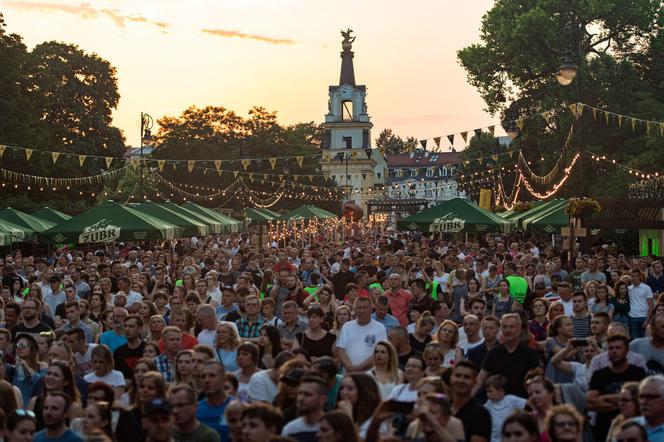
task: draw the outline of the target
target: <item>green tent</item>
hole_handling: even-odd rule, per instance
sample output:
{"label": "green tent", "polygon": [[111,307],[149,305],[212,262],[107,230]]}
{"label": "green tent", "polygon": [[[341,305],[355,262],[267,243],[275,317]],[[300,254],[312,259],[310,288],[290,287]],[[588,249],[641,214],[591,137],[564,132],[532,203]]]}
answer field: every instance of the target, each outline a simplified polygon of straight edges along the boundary
{"label": "green tent", "polygon": [[130,206],[138,211],[177,226],[179,231],[176,236],[183,236],[187,237],[196,236],[204,236],[210,234],[210,227],[203,222],[195,219],[184,214],[176,212],[169,208],[153,202],[146,202]]}
{"label": "green tent", "polygon": [[160,203],[160,205],[180,215],[182,215],[206,224],[210,228],[210,233],[214,234],[218,234],[222,232],[222,223],[218,220],[202,214],[198,212],[192,211],[188,209],[171,202],[163,202],[165,203]]}
{"label": "green tent", "polygon": [[524,221],[530,219],[537,217],[557,207],[561,204],[566,204],[566,201],[562,199],[554,199],[543,203],[525,212],[520,213],[519,216],[511,218],[510,220],[517,229],[521,230],[525,230]]}
{"label": "green tent", "polygon": [[264,224],[271,221],[279,219],[279,214],[270,210],[265,208],[256,207],[254,208],[245,208],[244,211],[246,219],[249,223]]}
{"label": "green tent", "polygon": [[4,220],[0,219],[0,236],[2,236],[0,246],[8,246],[13,243],[20,242],[29,242],[37,239],[37,232],[29,228]]}
{"label": "green tent", "polygon": [[528,214],[529,212],[533,211],[536,213],[539,209],[545,202],[540,200],[532,202],[533,207],[525,211],[518,211],[512,210],[498,214],[505,219],[510,221],[514,223],[515,219],[519,219]]}
{"label": "green tent", "polygon": [[558,205],[552,206],[546,211],[532,217],[523,220],[524,229],[532,233],[556,234],[560,234],[563,227],[569,227],[569,218],[565,211],[567,204],[566,200],[561,200]]}
{"label": "green tent", "polygon": [[39,218],[21,211],[9,207],[0,211],[0,219],[11,222],[17,225],[30,229],[35,232],[42,232],[55,226],[57,224],[47,220]]}
{"label": "green tent", "polygon": [[466,199],[454,198],[438,205],[397,221],[397,227],[402,230],[418,230],[424,232],[442,232],[446,233],[469,232],[507,232],[510,226],[509,222],[497,215],[481,208],[476,204]]}
{"label": "green tent", "polygon": [[110,200],[87,211],[40,234],[45,241],[58,244],[67,243],[96,243],[120,241],[143,241],[166,240],[174,238],[175,226],[126,206],[114,202]]}
{"label": "green tent", "polygon": [[239,221],[227,216],[213,210],[196,204],[190,201],[189,201],[181,205],[182,207],[195,212],[200,213],[207,216],[217,220],[222,223],[222,233],[236,232],[240,231],[243,223]]}
{"label": "green tent", "polygon": [[335,218],[338,216],[314,205],[304,205],[289,212],[285,214],[280,217],[281,220],[300,219],[306,219],[306,220],[318,218],[319,219]]}
{"label": "green tent", "polygon": [[34,213],[33,216],[49,221],[55,224],[68,220],[72,218],[71,216],[54,209],[48,207],[44,207],[44,208]]}

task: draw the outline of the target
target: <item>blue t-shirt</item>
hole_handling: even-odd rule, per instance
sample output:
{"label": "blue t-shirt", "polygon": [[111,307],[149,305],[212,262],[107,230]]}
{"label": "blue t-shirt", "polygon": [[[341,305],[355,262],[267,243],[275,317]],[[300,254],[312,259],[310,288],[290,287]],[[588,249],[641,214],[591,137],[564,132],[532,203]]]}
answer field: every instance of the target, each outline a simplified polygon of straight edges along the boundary
{"label": "blue t-shirt", "polygon": [[48,438],[46,435],[46,428],[34,434],[33,442],[84,442],[82,438],[77,435],[73,431],[69,429],[58,438]]}
{"label": "blue t-shirt", "polygon": [[196,418],[202,423],[210,427],[219,433],[222,442],[230,442],[230,438],[227,421],[225,415],[225,409],[227,406],[234,398],[230,396],[219,406],[213,407],[208,404],[207,399],[201,400],[198,404],[196,414]]}
{"label": "blue t-shirt", "polygon": [[112,353],[118,348],[123,345],[127,343],[127,338],[123,335],[117,335],[114,330],[110,330],[101,334],[100,339],[100,344],[106,345]]}

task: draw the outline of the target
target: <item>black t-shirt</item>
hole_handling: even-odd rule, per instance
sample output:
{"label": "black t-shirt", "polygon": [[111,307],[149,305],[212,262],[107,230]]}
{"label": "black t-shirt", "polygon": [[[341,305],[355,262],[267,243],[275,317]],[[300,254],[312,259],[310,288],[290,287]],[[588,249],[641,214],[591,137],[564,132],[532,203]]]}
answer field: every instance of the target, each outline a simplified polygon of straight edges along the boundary
{"label": "black t-shirt", "polygon": [[432,339],[430,335],[427,335],[424,341],[422,342],[415,338],[413,334],[409,334],[409,343],[413,350],[419,353],[423,353],[425,348],[428,343],[430,343]]}
{"label": "black t-shirt", "polygon": [[523,380],[527,372],[532,369],[540,366],[539,358],[536,352],[525,345],[520,343],[512,353],[508,352],[504,345],[502,344],[490,350],[485,357],[482,369],[492,375],[497,374],[504,376],[507,380],[505,391],[506,394],[513,394],[522,397],[527,398],[527,394],[523,385]]}
{"label": "black t-shirt", "polygon": [[138,360],[142,357],[145,346],[145,342],[141,341],[140,345],[136,348],[132,349],[126,344],[119,347],[113,352],[114,364],[114,368],[119,371],[122,372],[125,378],[132,378],[134,369]]}
{"label": "black t-shirt", "polygon": [[39,322],[36,326],[32,328],[28,328],[25,324],[21,323],[16,326],[11,330],[12,336],[12,342],[16,342],[18,336],[22,334],[26,334],[32,336],[36,341],[41,333],[52,331],[50,327],[43,322]]}
{"label": "black t-shirt", "polygon": [[[589,383],[589,390],[593,390],[598,391],[600,395],[611,394],[618,394],[625,382],[634,381],[640,381],[646,377],[646,372],[640,367],[630,364],[626,370],[621,373],[614,373],[609,366],[594,372]],[[595,440],[606,440],[607,434],[612,420],[618,413],[617,409],[614,411],[597,412],[597,416],[595,428]]]}
{"label": "black t-shirt", "polygon": [[492,426],[490,413],[486,409],[486,408],[472,400],[471,400],[454,415],[462,421],[464,429],[466,441],[470,442],[472,436],[477,436],[482,437],[489,441],[491,440],[491,434]]}

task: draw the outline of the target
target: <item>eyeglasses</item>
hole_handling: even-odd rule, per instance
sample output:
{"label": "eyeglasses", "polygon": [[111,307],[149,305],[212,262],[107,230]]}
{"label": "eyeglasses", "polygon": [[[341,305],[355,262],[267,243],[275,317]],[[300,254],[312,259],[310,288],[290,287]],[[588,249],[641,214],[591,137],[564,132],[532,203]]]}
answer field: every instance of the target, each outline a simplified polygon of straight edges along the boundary
{"label": "eyeglasses", "polygon": [[553,424],[557,427],[577,427],[578,425],[578,423],[574,421],[554,421]]}
{"label": "eyeglasses", "polygon": [[15,412],[18,416],[24,417],[28,417],[34,419],[36,419],[36,416],[34,412],[30,410],[22,409],[16,409]]}
{"label": "eyeglasses", "polygon": [[30,347],[30,345],[28,343],[24,342],[19,342],[21,343],[17,343],[16,348],[19,349],[26,349]]}

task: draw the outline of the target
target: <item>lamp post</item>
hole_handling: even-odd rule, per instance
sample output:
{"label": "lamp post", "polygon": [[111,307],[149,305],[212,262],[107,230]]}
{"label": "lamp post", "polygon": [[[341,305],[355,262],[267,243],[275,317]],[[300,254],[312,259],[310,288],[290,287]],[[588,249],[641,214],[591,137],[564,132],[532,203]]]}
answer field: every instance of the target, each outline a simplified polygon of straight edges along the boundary
{"label": "lamp post", "polygon": [[153,128],[154,122],[153,118],[149,115],[145,113],[141,112],[141,126],[140,133],[141,137],[140,142],[140,155],[141,159],[140,170],[140,181],[141,197],[143,202],[146,198],[144,187],[144,172],[143,149],[143,145],[150,145],[152,141],[151,129]]}

